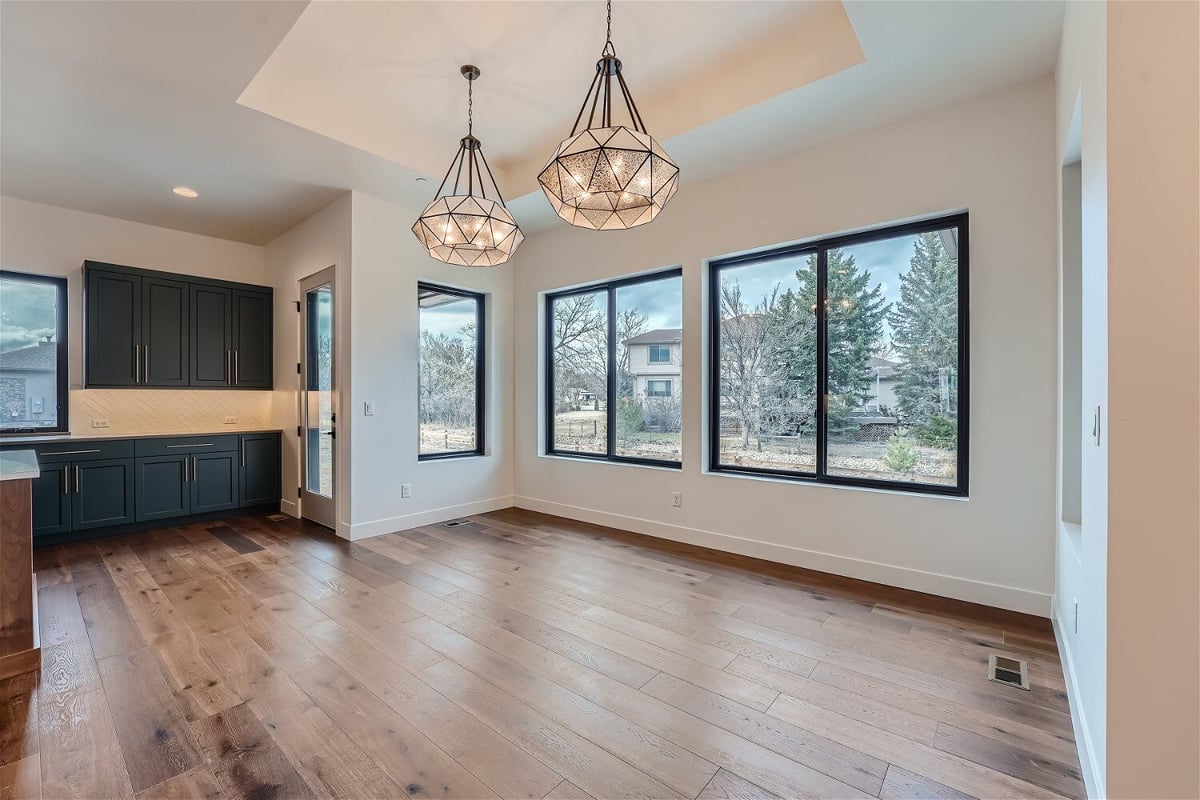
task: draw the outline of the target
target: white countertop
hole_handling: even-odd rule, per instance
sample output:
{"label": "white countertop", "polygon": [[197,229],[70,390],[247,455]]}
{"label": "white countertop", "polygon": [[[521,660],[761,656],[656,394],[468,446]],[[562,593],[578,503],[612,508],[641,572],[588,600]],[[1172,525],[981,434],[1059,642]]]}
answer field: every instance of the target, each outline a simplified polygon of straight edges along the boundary
{"label": "white countertop", "polygon": [[0,453],[0,482],[13,480],[28,479],[37,479],[40,475],[37,456],[34,450],[11,450]]}

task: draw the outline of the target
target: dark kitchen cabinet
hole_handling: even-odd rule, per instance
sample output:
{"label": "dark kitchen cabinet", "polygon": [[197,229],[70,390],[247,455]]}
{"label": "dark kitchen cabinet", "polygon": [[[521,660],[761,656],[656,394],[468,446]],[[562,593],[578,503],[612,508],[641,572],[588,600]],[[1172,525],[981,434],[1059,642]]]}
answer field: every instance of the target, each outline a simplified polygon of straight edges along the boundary
{"label": "dark kitchen cabinet", "polygon": [[191,385],[198,387],[227,387],[232,385],[232,359],[233,341],[232,290],[222,287],[194,284],[189,287],[192,322],[190,330],[191,348]]}
{"label": "dark kitchen cabinet", "polygon": [[242,435],[240,447],[240,480],[239,505],[243,507],[278,503],[281,495],[281,439],[278,433]]}
{"label": "dark kitchen cabinet", "polygon": [[163,387],[183,387],[189,385],[189,284],[176,280],[146,277],[141,279],[141,328],[142,360],[141,383],[146,386]]}
{"label": "dark kitchen cabinet", "polygon": [[90,261],[85,263],[85,385],[98,388],[158,387],[271,389],[273,382],[273,294],[271,288],[219,281]]}
{"label": "dark kitchen cabinet", "polygon": [[239,478],[238,455],[236,451],[216,453],[208,452],[191,456],[190,513],[197,514],[232,509],[238,507]]}
{"label": "dark kitchen cabinet", "polygon": [[135,495],[136,518],[138,522],[159,519],[184,516],[190,513],[191,493],[188,478],[190,467],[190,456],[182,455],[137,458]]}
{"label": "dark kitchen cabinet", "polygon": [[271,388],[273,380],[272,296],[263,292],[238,290],[233,293],[234,340],[233,345],[234,370],[233,385],[242,388]]}
{"label": "dark kitchen cabinet", "polygon": [[38,455],[40,476],[32,481],[33,531],[36,542],[45,544],[94,535],[152,526],[155,521],[177,518],[211,519],[213,515],[242,508],[278,510],[281,493],[281,435],[278,431],[246,434],[234,433],[184,436],[152,436],[129,439],[70,440],[52,443],[22,444],[5,439],[1,449],[34,449]]}
{"label": "dark kitchen cabinet", "polygon": [[84,462],[76,462],[71,465],[73,473],[72,516],[74,531],[131,523],[135,520],[133,459],[113,459]]}
{"label": "dark kitchen cabinet", "polygon": [[32,511],[33,525],[32,534],[35,540],[40,536],[68,532],[72,530],[71,464],[67,463],[43,466],[40,469],[40,476],[32,481]]}
{"label": "dark kitchen cabinet", "polygon": [[142,301],[140,276],[85,267],[86,323],[85,383],[89,386],[110,387],[138,386],[141,382],[141,313]]}

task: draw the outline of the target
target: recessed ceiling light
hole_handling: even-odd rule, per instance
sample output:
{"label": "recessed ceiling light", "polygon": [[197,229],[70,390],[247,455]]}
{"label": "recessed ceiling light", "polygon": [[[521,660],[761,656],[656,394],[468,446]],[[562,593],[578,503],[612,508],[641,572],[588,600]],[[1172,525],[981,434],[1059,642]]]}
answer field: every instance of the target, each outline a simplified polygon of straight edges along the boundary
{"label": "recessed ceiling light", "polygon": [[176,186],[172,191],[177,195],[188,198],[193,198],[198,197],[198,192],[190,187],[184,186]]}

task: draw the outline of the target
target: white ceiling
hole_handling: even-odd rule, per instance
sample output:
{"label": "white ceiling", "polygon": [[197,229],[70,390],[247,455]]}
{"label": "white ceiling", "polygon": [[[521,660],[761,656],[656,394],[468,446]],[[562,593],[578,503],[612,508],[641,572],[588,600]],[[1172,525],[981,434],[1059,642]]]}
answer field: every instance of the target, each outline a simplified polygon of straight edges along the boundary
{"label": "white ceiling", "polygon": [[[597,2],[400,2],[396,3],[251,1],[50,2],[7,0],[0,4],[0,192],[20,198],[252,243],[264,244],[350,188],[416,206],[428,201],[464,129],[464,84],[457,65],[474,62],[485,71],[476,88],[476,128],[515,214],[528,233],[556,222],[532,178],[575,118],[603,38],[603,5]],[[645,120],[681,167],[681,186],[862,129],[1047,73],[1055,64],[1062,14],[1061,2],[876,2],[783,2],[679,0],[675,2],[617,2],[613,38]],[[201,191],[193,201],[170,194],[181,183]]]}

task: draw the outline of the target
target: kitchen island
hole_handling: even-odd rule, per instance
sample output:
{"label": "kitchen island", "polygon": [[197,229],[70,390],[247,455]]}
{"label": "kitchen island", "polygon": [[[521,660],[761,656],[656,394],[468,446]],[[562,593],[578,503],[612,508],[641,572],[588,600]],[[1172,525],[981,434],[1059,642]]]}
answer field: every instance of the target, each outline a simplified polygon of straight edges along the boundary
{"label": "kitchen island", "polygon": [[23,449],[0,452],[0,680],[41,668],[36,612],[36,596],[32,557],[32,482],[41,475],[35,450]]}

